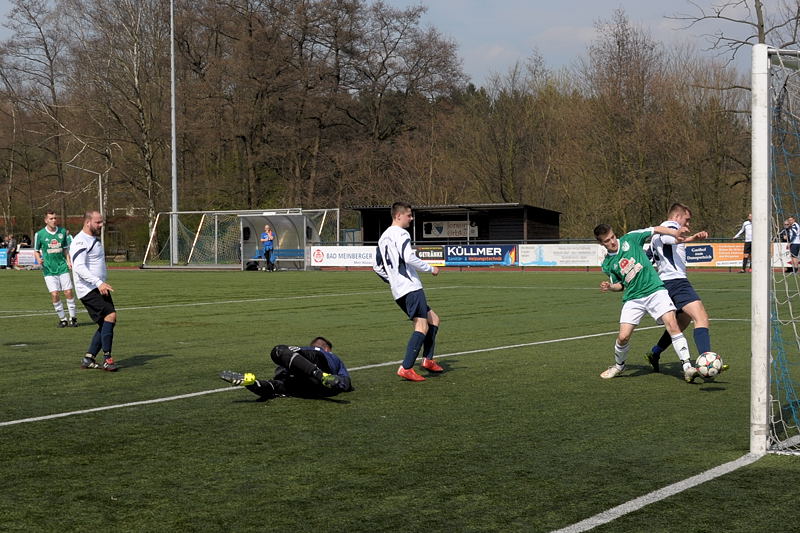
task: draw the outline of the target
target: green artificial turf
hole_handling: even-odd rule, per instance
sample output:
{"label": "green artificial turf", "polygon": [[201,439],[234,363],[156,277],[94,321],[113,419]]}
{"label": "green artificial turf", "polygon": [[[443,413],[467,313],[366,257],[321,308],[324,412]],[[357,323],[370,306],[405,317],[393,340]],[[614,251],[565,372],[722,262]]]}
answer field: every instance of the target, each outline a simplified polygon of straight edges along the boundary
{"label": "green artificial turf", "polygon": [[[613,344],[620,307],[620,295],[599,293],[599,272],[448,272],[424,278],[429,304],[443,318],[436,348],[445,372],[419,384],[403,381],[394,374],[412,328],[379,278],[368,272],[197,272],[111,271],[110,279],[119,316],[113,345],[119,373],[78,369],[94,328],[82,311],[80,328],[59,329],[39,272],[3,272],[0,350],[0,423],[209,391],[214,393],[0,426],[0,531],[475,531],[552,531],[747,454],[749,445],[749,278],[725,273],[697,273],[691,277],[712,318],[712,346],[732,368],[712,383],[685,384],[674,351],[664,353],[662,374],[652,374],[642,355],[662,331],[648,328],[634,333],[628,368],[618,379],[601,380],[598,374],[613,362]],[[768,456],[758,462],[600,526],[598,531],[791,531],[799,524],[796,502],[800,457]],[[246,389],[232,389],[216,375],[221,370],[251,371],[269,378],[274,368],[267,354],[274,344],[306,344],[316,335],[328,337],[351,370],[356,391],[327,400],[277,399],[262,403]],[[648,317],[641,328],[655,326]]]}

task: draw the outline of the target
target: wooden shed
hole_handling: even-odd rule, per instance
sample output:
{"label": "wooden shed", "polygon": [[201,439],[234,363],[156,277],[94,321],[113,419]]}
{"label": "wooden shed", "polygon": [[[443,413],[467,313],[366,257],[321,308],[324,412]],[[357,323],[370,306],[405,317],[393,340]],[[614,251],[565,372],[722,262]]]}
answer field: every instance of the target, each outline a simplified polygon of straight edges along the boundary
{"label": "wooden shed", "polygon": [[[497,203],[493,204],[472,204],[412,206],[414,218],[409,231],[415,244],[480,243],[522,243],[558,240],[560,236],[560,212],[518,203]],[[391,206],[353,206],[347,208],[361,213],[361,233],[364,244],[375,244],[384,230],[391,224]]]}

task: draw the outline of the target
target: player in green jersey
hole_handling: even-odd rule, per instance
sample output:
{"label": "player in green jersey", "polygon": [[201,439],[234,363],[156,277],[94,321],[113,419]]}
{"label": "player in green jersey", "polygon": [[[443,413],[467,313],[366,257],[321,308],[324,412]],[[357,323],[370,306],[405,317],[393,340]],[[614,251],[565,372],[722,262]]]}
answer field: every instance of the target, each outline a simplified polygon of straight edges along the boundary
{"label": "player in green jersey", "polygon": [[623,307],[621,312],[619,332],[615,345],[615,364],[600,374],[602,378],[609,379],[617,376],[624,370],[631,335],[645,313],[649,313],[659,323],[664,325],[672,340],[672,345],[683,365],[684,379],[691,383],[698,375],[696,368],[692,365],[688,344],[679,327],[676,316],[675,307],[661,279],[644,251],[643,246],[653,234],[668,235],[681,242],[690,231],[687,227],[676,229],[660,226],[631,231],[618,239],[610,225],[600,224],[593,230],[597,241],[607,250],[607,255],[602,264],[602,269],[611,279],[600,283],[601,292],[623,292]]}
{"label": "player in green jersey", "polygon": [[[77,328],[76,306],[70,270],[68,250],[71,239],[66,229],[57,226],[57,217],[54,211],[48,211],[44,218],[45,226],[36,233],[34,239],[34,251],[37,260],[42,267],[46,284],[52,298],[52,304],[59,318],[58,327],[62,328],[70,325]],[[60,296],[60,292],[63,292],[66,298],[69,315],[68,322]]]}

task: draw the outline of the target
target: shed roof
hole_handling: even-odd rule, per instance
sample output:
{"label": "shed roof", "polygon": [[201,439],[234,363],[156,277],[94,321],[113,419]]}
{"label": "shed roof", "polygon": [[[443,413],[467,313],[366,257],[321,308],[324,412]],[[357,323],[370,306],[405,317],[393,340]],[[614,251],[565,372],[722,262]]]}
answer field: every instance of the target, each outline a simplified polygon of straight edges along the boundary
{"label": "shed roof", "polygon": [[[425,205],[412,205],[413,210],[436,211],[442,212],[449,211],[486,211],[513,208],[528,208],[545,211],[548,211],[561,214],[560,212],[521,203],[476,203],[472,204],[447,204]],[[367,205],[363,206],[348,206],[347,209],[362,211],[373,210],[387,210],[391,208],[391,205]]]}

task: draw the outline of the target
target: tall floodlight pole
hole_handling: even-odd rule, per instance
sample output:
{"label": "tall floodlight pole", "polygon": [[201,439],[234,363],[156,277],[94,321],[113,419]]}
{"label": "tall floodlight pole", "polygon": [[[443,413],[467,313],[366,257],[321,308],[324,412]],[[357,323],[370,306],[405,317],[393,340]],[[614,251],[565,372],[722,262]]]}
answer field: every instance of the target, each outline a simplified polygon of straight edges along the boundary
{"label": "tall floodlight pole", "polygon": [[176,107],[175,58],[174,11],[174,0],[170,0],[170,58],[171,66],[170,70],[171,76],[171,165],[171,174],[172,196],[170,224],[170,265],[173,266],[178,263],[178,244],[177,240],[178,236],[177,218],[178,204],[177,179],[176,120]]}

